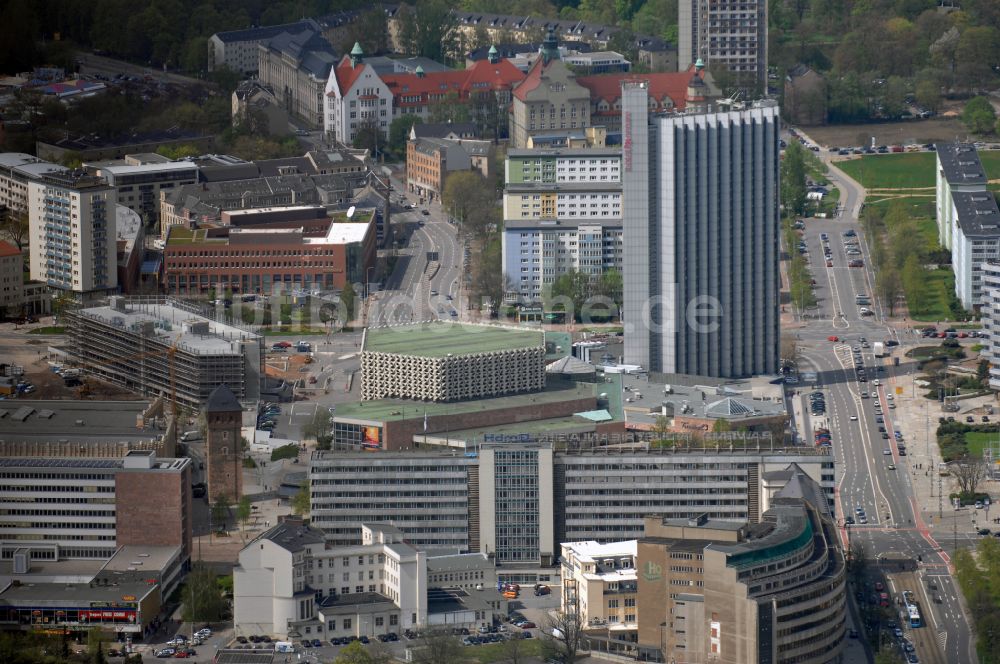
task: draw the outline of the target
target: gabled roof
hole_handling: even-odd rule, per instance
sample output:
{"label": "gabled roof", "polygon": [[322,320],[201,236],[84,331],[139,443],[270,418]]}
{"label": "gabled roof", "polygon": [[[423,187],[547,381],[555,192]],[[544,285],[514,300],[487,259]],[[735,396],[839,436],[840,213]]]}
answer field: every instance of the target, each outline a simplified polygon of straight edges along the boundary
{"label": "gabled roof", "polygon": [[210,394],[205,406],[205,413],[242,412],[242,407],[232,391],[226,384],[219,384]]}
{"label": "gabled roof", "polygon": [[7,257],[19,255],[22,253],[17,247],[10,243],[2,240],[0,240],[0,257]]}
{"label": "gabled roof", "polygon": [[692,66],[688,71],[644,74],[637,74],[629,72],[613,73],[578,77],[576,82],[590,90],[592,100],[603,99],[611,105],[621,97],[621,85],[623,81],[644,81],[648,83],[648,95],[661,102],[664,97],[669,97],[677,110],[683,110],[686,105],[686,100],[688,85],[693,76],[699,76],[707,85],[711,94],[718,94],[705,80],[705,72],[697,73]]}
{"label": "gabled roof", "polygon": [[[479,61],[466,70],[451,70],[440,72],[418,73],[385,73],[378,77],[397,99],[396,104],[401,106],[412,105],[425,105],[429,100],[430,95],[446,94],[452,92],[463,98],[475,91],[506,89],[524,78],[524,74],[506,59],[494,64],[487,61]],[[341,60],[335,71],[341,94],[346,94],[357,80],[367,65],[363,63],[353,68],[347,58]],[[404,102],[397,98],[402,96],[412,97],[419,96],[419,101]]]}
{"label": "gabled roof", "polygon": [[466,123],[418,123],[413,125],[412,134],[415,138],[446,138],[454,135],[458,137],[470,136],[474,136],[476,132],[476,123],[468,122]]}

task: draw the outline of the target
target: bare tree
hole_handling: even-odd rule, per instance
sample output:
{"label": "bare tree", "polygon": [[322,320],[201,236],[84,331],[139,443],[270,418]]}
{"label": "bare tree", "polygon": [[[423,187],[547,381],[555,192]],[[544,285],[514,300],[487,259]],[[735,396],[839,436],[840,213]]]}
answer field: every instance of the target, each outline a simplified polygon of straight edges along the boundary
{"label": "bare tree", "polygon": [[413,652],[413,664],[458,664],[464,660],[461,643],[449,630],[441,628],[422,631],[417,647]]}
{"label": "bare tree", "polygon": [[796,337],[792,334],[787,332],[781,335],[780,348],[780,355],[783,362],[788,366],[795,366],[798,354],[798,343]]}
{"label": "bare tree", "polygon": [[560,612],[547,621],[549,629],[546,646],[552,653],[552,658],[566,664],[573,664],[582,641],[584,625],[578,609],[571,612]]}
{"label": "bare tree", "polygon": [[502,650],[502,661],[512,664],[524,664],[528,658],[528,654],[523,646],[523,640],[519,634],[515,634],[504,642]]}
{"label": "bare tree", "polygon": [[5,212],[0,211],[0,230],[16,245],[18,249],[23,251],[29,234],[29,213],[25,210],[18,210],[10,209]]}
{"label": "bare tree", "polygon": [[984,459],[967,455],[949,464],[949,469],[959,485],[960,492],[964,494],[973,495],[977,492],[980,484],[987,478],[989,470],[988,466]]}

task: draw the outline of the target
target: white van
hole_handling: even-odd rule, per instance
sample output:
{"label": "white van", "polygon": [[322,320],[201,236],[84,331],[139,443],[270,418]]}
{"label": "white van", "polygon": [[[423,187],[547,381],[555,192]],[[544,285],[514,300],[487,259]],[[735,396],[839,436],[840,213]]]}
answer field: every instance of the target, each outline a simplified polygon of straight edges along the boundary
{"label": "white van", "polygon": [[282,641],[278,641],[274,643],[275,647],[275,652],[282,653],[290,653],[294,652],[294,647],[292,642]]}
{"label": "white van", "polygon": [[193,431],[188,431],[182,434],[180,438],[180,442],[197,442],[202,440],[202,436],[200,431],[195,430]]}

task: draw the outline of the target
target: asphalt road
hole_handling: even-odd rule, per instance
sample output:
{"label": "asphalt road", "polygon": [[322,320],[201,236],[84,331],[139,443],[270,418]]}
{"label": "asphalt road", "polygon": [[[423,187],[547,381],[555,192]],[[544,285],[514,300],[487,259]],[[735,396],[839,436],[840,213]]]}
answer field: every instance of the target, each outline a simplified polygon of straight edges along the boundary
{"label": "asphalt road", "polygon": [[[845,177],[835,174],[832,179],[843,194],[842,214],[839,218],[806,222],[805,240],[819,304],[804,320],[798,332],[801,370],[815,370],[826,397],[827,415],[815,422],[799,422],[801,436],[809,445],[814,427],[823,424],[831,430],[837,469],[837,515],[845,545],[861,541],[869,558],[906,558],[921,561],[915,577],[907,582],[925,588],[931,578],[937,582],[942,603],[922,602],[926,626],[915,631],[930,631],[934,637],[914,639],[921,661],[977,662],[970,627],[948,569],[949,558],[929,532],[914,496],[908,456],[901,456],[893,438],[897,423],[886,380],[906,371],[906,367],[891,368],[887,360],[875,359],[870,348],[861,348],[860,337],[870,342],[899,338],[899,332],[884,322],[884,311],[876,303],[874,316],[862,317],[854,298],[861,293],[873,294],[874,276],[869,267],[868,247],[860,241],[865,268],[850,268],[844,246],[844,232],[851,228],[861,235],[857,219],[864,193]],[[865,365],[869,383],[856,380],[854,347],[861,351],[860,362]],[[846,526],[844,520],[848,515],[857,518],[856,508],[863,508],[869,523]],[[828,268],[820,235],[827,233],[833,266]],[[803,386],[798,397],[804,398],[812,387]],[[808,405],[803,401],[800,411],[808,414]],[[832,334],[840,338],[836,343],[828,339]],[[881,406],[881,415],[876,414],[876,402]],[[889,574],[890,587],[896,583]],[[882,385],[873,385],[876,377]]]}

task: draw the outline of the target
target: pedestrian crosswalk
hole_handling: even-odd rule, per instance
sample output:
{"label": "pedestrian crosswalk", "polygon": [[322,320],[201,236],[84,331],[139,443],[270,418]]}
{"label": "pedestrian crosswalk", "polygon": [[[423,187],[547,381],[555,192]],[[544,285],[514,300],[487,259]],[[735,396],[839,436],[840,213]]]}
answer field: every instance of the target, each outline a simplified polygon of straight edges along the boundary
{"label": "pedestrian crosswalk", "polygon": [[945,652],[947,639],[948,635],[947,631],[943,630],[939,630],[936,635],[939,646],[942,652]]}

